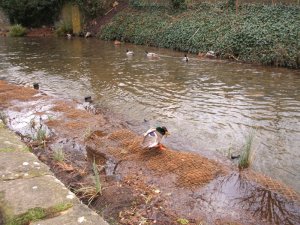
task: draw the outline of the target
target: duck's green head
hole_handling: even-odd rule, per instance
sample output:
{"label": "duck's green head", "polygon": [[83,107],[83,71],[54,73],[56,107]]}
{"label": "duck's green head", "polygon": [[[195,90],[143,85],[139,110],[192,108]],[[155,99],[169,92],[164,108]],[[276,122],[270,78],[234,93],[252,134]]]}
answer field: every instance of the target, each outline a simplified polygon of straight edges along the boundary
{"label": "duck's green head", "polygon": [[162,126],[164,127],[157,127],[156,130],[157,131],[161,134],[164,135],[169,135],[169,133],[166,127]]}

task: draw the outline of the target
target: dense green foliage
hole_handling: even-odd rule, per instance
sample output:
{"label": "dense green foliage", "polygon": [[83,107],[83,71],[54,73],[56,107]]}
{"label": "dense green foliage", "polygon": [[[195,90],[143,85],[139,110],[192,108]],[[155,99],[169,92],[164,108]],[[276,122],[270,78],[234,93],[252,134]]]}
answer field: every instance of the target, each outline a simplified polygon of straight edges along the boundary
{"label": "dense green foliage", "polygon": [[251,5],[244,5],[239,9],[239,13],[237,16],[235,10],[227,9],[226,4],[200,4],[196,8],[179,13],[172,13],[162,10],[130,10],[126,12],[119,13],[110,24],[107,25],[102,29],[101,38],[107,40],[112,40],[116,39],[137,44],[144,44],[152,46],[162,47],[194,53],[205,52],[210,50],[214,51],[222,58],[235,58],[242,61],[295,68],[300,68],[300,7]]}
{"label": "dense green foliage", "polygon": [[95,18],[95,17],[103,15],[104,13],[105,6],[107,1],[103,0],[73,0],[74,3],[78,4],[83,13],[86,18]]}
{"label": "dense green foliage", "polygon": [[95,18],[95,17],[103,14],[106,3],[111,2],[108,0],[0,0],[0,6],[8,15],[12,23],[16,23],[21,24],[28,27],[38,27],[44,25],[52,25],[57,18],[63,5],[68,2],[72,2],[78,4],[83,13],[85,18]]}
{"label": "dense green foliage", "polygon": [[62,0],[0,0],[0,7],[4,9],[8,15],[12,23],[18,23],[24,26],[29,26],[34,27],[51,24],[56,17],[59,11],[60,7],[62,3]]}
{"label": "dense green foliage", "polygon": [[26,33],[26,28],[25,28],[21,25],[20,24],[16,24],[16,25],[11,26],[10,30],[9,35],[13,37],[21,37],[25,35]]}
{"label": "dense green foliage", "polygon": [[175,9],[185,9],[187,8],[187,4],[186,4],[185,0],[171,0],[172,7]]}

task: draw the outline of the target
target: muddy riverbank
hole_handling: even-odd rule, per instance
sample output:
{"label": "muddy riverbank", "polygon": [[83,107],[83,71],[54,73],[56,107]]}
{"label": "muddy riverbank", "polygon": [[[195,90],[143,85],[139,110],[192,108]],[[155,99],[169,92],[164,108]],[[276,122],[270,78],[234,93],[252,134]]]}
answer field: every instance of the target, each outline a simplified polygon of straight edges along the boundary
{"label": "muddy riverbank", "polygon": [[[23,140],[42,161],[49,165],[54,174],[66,185],[70,187],[80,198],[103,216],[110,224],[183,224],[187,221],[192,224],[300,224],[300,214],[299,197],[297,193],[285,185],[264,175],[255,173],[251,170],[239,171],[225,159],[213,160],[194,153],[173,150],[168,148],[162,151],[149,151],[141,149],[140,144],[142,136],[129,130],[125,123],[101,109],[91,104],[48,96],[29,87],[19,86],[0,81],[0,103],[1,117],[6,123],[8,127],[18,133]],[[97,176],[100,181],[100,191],[95,190]],[[62,157],[57,157],[58,152],[63,152]],[[94,160],[98,166],[95,174]]]}

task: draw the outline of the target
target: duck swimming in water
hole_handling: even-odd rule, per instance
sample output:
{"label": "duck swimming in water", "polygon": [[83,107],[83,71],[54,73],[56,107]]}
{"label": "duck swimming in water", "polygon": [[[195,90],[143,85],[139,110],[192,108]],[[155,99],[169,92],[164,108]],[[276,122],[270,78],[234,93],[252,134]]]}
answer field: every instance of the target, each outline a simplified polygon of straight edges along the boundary
{"label": "duck swimming in water", "polygon": [[190,61],[189,60],[189,57],[188,59],[187,54],[185,54],[182,60],[186,62]]}
{"label": "duck swimming in water", "polygon": [[163,148],[161,144],[160,143],[164,136],[169,134],[167,128],[163,126],[163,127],[152,128],[147,131],[144,135],[144,138],[142,144],[143,148],[155,148],[157,147],[162,150]]}
{"label": "duck swimming in water", "polygon": [[126,55],[129,56],[133,56],[134,54],[134,52],[133,51],[129,51],[127,48],[126,53]]}
{"label": "duck swimming in water", "polygon": [[149,58],[160,58],[158,54],[146,51],[145,52],[146,56]]}

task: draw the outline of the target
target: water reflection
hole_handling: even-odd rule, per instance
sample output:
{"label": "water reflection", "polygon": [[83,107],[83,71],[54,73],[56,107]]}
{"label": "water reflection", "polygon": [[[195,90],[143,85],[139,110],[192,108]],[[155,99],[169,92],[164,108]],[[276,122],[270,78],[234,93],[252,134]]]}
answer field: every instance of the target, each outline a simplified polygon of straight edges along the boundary
{"label": "water reflection", "polygon": [[[212,156],[211,152],[216,150],[226,152],[230,148],[237,151],[244,143],[245,137],[253,127],[257,129],[254,146],[257,160],[254,161],[254,168],[293,186],[296,190],[300,190],[300,154],[299,149],[300,141],[300,71],[265,67],[216,61],[201,61],[191,56],[189,63],[181,62],[182,53],[175,52],[162,49],[147,49],[161,54],[160,60],[150,60],[145,57],[143,46],[126,45],[117,47],[110,43],[92,39],[76,39],[72,40],[44,38],[28,38],[24,39],[2,38],[0,42],[0,77],[5,77],[11,81],[23,84],[31,84],[35,81],[41,83],[41,89],[51,95],[76,98],[82,100],[84,96],[91,95],[97,104],[110,108],[114,112],[124,117],[135,131],[142,133],[151,126],[166,125],[173,134],[165,140],[167,145],[175,149],[187,150],[200,152],[205,155]],[[133,50],[136,54],[132,57],[127,57],[125,53],[127,48]]]}
{"label": "water reflection", "polygon": [[[204,202],[200,201],[199,206],[202,210],[206,210],[206,202],[211,208],[212,212],[220,213],[220,210],[223,211],[223,207],[232,211],[232,215],[236,218],[240,217],[239,213],[242,209],[244,213],[248,212],[251,216],[248,218],[254,218],[254,221],[246,221],[248,225],[255,221],[255,218],[266,224],[300,224],[300,216],[299,214],[300,208],[298,196],[289,196],[293,192],[288,192],[284,195],[280,194],[280,190],[272,189],[254,182],[248,179],[238,172],[234,172],[228,176],[220,178],[214,186],[213,184],[214,192],[210,191],[210,187],[206,189],[205,193],[200,195]],[[295,197],[294,201],[291,197]],[[253,176],[252,180],[256,178]]]}
{"label": "water reflection", "polygon": [[260,187],[240,177],[238,180],[240,192],[243,192],[243,197],[238,199],[238,204],[242,205],[244,209],[249,210],[255,216],[259,218],[267,221],[273,224],[300,224],[300,216],[299,212],[300,208],[297,203],[285,198],[279,194],[273,191],[267,189],[263,187]]}

